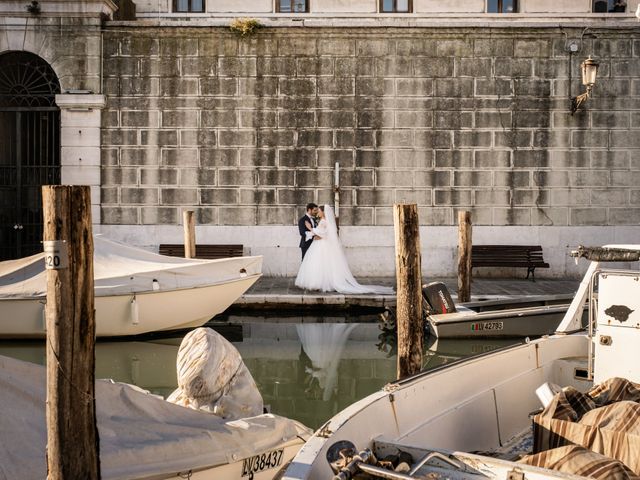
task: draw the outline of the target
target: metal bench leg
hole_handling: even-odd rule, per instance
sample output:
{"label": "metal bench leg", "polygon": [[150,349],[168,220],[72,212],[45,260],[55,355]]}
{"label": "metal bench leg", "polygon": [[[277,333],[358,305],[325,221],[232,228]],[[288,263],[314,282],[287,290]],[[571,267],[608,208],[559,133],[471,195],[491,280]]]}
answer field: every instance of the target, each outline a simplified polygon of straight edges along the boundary
{"label": "metal bench leg", "polygon": [[528,270],[526,279],[530,278],[529,277],[529,273],[530,275],[531,273],[532,281],[535,282],[535,268],[537,267],[528,267]]}

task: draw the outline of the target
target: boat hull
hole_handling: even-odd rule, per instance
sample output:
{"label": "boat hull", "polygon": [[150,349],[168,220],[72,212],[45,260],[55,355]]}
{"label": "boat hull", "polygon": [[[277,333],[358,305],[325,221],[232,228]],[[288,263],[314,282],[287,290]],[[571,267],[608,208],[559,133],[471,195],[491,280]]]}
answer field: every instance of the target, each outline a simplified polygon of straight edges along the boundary
{"label": "boat hull", "polygon": [[532,307],[509,310],[489,311],[479,313],[466,311],[430,316],[428,320],[428,327],[431,334],[438,338],[479,338],[541,336],[554,333],[568,308],[570,304],[548,306]]}
{"label": "boat hull", "polygon": [[[257,281],[261,275],[257,274],[222,283],[194,288],[95,297],[96,323],[96,336],[102,337],[138,335],[151,332],[192,328],[200,326],[216,315],[224,311],[249,288]],[[27,299],[0,299],[0,311],[2,315],[0,322],[0,336],[6,338],[42,338],[46,337],[44,310],[46,299],[39,297]]]}
{"label": "boat hull", "polygon": [[[239,460],[231,463],[210,468],[198,471],[191,471],[188,478],[192,480],[232,480],[244,478],[256,480],[271,480],[275,478],[277,473],[285,467],[294,457],[297,454],[304,442],[300,437],[287,443],[276,447],[265,453],[266,456],[275,451],[282,449],[283,451],[279,464],[275,467],[253,472],[248,469],[253,465],[260,464],[262,454],[258,454],[252,458]],[[171,475],[163,478],[174,479],[179,475]],[[183,476],[186,472],[176,472]]]}
{"label": "boat hull", "polygon": [[339,441],[352,442],[358,452],[370,446],[372,439],[384,438],[392,441],[462,451],[487,451],[531,425],[527,414],[541,407],[535,391],[544,381],[572,386],[585,391],[592,383],[574,376],[575,370],[564,359],[586,357],[588,342],[586,335],[567,335],[546,338],[467,359],[432,370],[393,384],[351,405],[334,417],[315,433],[301,450],[285,473],[284,479],[291,480],[331,478],[332,472],[326,459],[327,451]]}

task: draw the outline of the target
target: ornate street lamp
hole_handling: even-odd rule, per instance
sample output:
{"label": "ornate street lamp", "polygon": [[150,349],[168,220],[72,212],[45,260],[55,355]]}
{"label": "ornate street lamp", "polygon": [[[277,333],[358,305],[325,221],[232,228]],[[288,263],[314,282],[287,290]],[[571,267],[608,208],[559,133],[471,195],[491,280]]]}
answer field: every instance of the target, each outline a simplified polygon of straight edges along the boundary
{"label": "ornate street lamp", "polygon": [[573,115],[581,106],[584,103],[590,98],[591,92],[596,80],[599,64],[589,57],[581,63],[582,83],[586,88],[586,92],[580,95],[571,98],[571,115]]}

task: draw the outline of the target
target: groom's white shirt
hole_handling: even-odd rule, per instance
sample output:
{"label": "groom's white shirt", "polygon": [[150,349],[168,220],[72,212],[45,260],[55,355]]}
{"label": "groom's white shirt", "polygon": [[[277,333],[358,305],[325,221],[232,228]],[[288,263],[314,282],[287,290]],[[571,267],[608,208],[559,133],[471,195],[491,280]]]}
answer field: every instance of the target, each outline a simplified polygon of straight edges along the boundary
{"label": "groom's white shirt", "polygon": [[[313,238],[314,234],[313,231],[311,231],[307,230],[305,233],[305,237],[306,241],[308,241]],[[315,223],[312,217],[308,214],[306,214],[306,217],[310,220],[312,227],[316,224]]]}

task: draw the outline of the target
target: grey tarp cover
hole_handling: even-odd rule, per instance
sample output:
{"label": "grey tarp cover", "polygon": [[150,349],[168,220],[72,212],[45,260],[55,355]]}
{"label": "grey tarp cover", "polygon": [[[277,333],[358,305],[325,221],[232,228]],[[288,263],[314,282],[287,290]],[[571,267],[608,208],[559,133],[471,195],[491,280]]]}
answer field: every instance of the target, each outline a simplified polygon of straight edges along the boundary
{"label": "grey tarp cover", "polygon": [[[104,296],[155,291],[163,291],[217,284],[235,280],[242,276],[260,274],[262,265],[262,257],[237,257],[212,260],[189,259],[165,256],[110,240],[99,235],[94,237],[94,275],[96,296]],[[24,258],[0,262],[0,298],[23,298],[44,297],[46,293],[46,274],[44,262],[44,253]]]}
{"label": "grey tarp cover", "polygon": [[[272,415],[262,415],[232,422],[226,422],[218,417],[169,403],[159,398],[128,385],[99,380],[96,384],[96,402],[102,479],[130,479],[188,471],[230,462],[232,453],[244,458],[275,447],[285,439],[307,435],[308,431],[295,421]],[[46,442],[45,401],[46,391],[44,367],[0,356],[0,479],[41,480],[46,478],[45,448]]]}
{"label": "grey tarp cover", "polygon": [[595,452],[620,461],[636,475],[640,475],[640,402],[640,386],[622,378],[612,378],[593,388],[588,393],[582,393],[571,387],[567,387],[557,394],[541,414],[535,416],[533,420],[534,432],[534,454],[566,445],[578,445]]}

